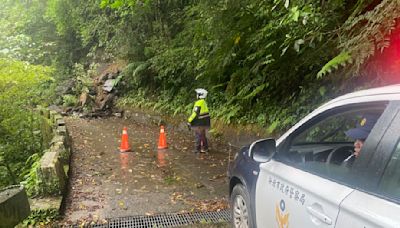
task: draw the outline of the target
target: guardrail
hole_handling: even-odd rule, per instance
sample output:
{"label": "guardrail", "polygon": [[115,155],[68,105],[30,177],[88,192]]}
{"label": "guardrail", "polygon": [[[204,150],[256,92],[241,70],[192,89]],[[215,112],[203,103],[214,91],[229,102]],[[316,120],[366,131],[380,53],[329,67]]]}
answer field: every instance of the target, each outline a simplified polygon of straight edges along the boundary
{"label": "guardrail", "polygon": [[65,192],[66,188],[68,171],[68,167],[71,151],[68,132],[66,127],[65,122],[62,116],[53,111],[50,111],[50,118],[54,124],[54,135],[52,139],[50,144],[50,148],[45,152],[40,161],[40,165],[37,169],[39,186],[41,190],[45,195],[52,195],[54,196],[61,195]]}

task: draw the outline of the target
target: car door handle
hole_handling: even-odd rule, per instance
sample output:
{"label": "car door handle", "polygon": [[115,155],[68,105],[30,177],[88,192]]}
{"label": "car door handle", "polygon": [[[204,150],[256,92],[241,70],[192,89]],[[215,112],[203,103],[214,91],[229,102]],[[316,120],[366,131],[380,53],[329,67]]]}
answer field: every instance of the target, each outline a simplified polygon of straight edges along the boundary
{"label": "car door handle", "polygon": [[308,213],[309,213],[316,218],[321,221],[329,225],[333,224],[332,223],[332,219],[328,216],[322,211],[316,209],[311,206],[307,206],[307,209]]}

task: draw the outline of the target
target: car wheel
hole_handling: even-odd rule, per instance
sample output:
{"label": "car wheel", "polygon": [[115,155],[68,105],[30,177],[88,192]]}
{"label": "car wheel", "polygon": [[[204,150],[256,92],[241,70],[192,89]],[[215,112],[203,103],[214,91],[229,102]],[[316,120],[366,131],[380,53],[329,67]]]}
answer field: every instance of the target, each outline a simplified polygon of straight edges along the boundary
{"label": "car wheel", "polygon": [[233,227],[238,228],[240,228],[253,227],[253,223],[252,216],[250,208],[250,198],[248,193],[246,189],[242,184],[237,184],[233,189],[231,196],[231,213],[232,217]]}

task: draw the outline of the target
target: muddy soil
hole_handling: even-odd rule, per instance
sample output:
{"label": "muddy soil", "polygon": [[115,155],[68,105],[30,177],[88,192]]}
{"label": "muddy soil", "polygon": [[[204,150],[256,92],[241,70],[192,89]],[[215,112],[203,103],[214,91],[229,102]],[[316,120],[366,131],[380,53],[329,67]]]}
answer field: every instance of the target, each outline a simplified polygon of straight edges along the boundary
{"label": "muddy soil", "polygon": [[[160,121],[143,114],[135,113],[128,118],[120,118],[114,117],[99,119],[83,119],[76,117],[66,117],[66,124],[72,139],[73,154],[71,160],[69,184],[69,188],[64,205],[63,217],[59,225],[101,223],[106,222],[108,218],[112,218],[137,215],[149,215],[163,213],[222,210],[228,208],[228,187],[226,174],[229,161],[233,156],[233,152],[226,142],[216,140],[212,140],[210,144],[211,149],[209,153],[196,155],[192,152],[194,143],[193,133],[174,124],[166,123],[166,130],[168,149],[162,150],[157,149],[160,129],[158,125]],[[122,153],[118,150],[121,140],[122,129],[125,125],[128,129],[129,142],[133,152]]]}

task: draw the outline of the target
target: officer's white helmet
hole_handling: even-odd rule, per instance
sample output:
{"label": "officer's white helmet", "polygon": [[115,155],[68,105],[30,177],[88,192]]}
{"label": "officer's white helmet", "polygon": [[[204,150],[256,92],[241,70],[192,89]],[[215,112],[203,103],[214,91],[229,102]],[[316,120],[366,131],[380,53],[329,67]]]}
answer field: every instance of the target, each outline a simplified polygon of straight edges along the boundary
{"label": "officer's white helmet", "polygon": [[208,93],[207,90],[201,88],[197,88],[196,90],[195,88],[196,95],[197,93],[197,98],[200,99],[204,99],[206,98]]}

